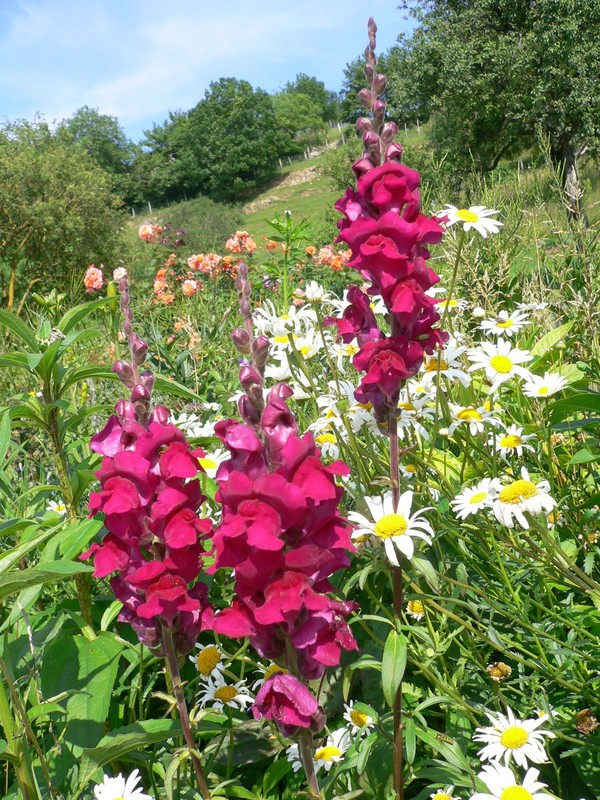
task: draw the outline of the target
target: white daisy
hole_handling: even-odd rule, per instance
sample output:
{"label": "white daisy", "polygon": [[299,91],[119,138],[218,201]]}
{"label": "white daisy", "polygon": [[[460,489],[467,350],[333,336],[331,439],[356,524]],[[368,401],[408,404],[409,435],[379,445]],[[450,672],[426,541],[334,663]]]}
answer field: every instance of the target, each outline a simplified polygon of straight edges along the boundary
{"label": "white daisy", "polygon": [[302,763],[300,757],[299,751],[299,747],[298,743],[294,743],[286,749],[286,760],[291,762],[293,771],[298,772],[302,767]]}
{"label": "white daisy", "polygon": [[364,497],[371,514],[372,520],[356,512],[349,512],[348,519],[359,526],[352,534],[352,539],[359,539],[365,535],[374,536],[383,541],[386,554],[390,562],[396,566],[400,566],[399,557],[400,553],[410,559],[414,553],[414,545],[413,538],[419,538],[431,545],[433,530],[429,522],[420,518],[423,513],[431,509],[427,508],[416,511],[411,517],[411,510],[413,495],[413,491],[408,491],[401,494],[397,509],[393,505],[392,493],[388,492],[382,497]]}
{"label": "white daisy", "polygon": [[423,365],[424,374],[421,378],[421,383],[425,386],[430,385],[436,382],[438,374],[445,377],[451,381],[456,380],[460,382],[463,386],[468,387],[471,382],[471,378],[462,368],[462,363],[459,359],[467,349],[465,346],[457,347],[448,346],[442,351],[436,351],[432,356],[426,356]]}
{"label": "white daisy", "polygon": [[459,519],[466,519],[469,515],[477,513],[481,508],[491,507],[493,501],[502,488],[502,484],[498,478],[484,478],[479,483],[472,487],[465,489],[453,499],[450,503],[455,513]]}
{"label": "white daisy", "polygon": [[438,790],[430,795],[430,800],[460,800],[460,798],[454,796],[453,793],[455,786],[454,785],[446,786],[443,790]]}
{"label": "white daisy", "polygon": [[52,512],[58,514],[62,516],[66,515],[67,511],[67,507],[64,502],[60,501],[49,501],[49,502],[46,508],[46,512]]}
{"label": "white daisy", "polygon": [[329,293],[325,291],[324,287],[319,284],[314,280],[312,280],[306,285],[305,292],[305,298],[309,303],[318,304],[327,301],[330,297]]}
{"label": "white daisy", "polygon": [[344,370],[345,366],[354,356],[360,349],[355,339],[347,343],[341,342],[334,342],[330,344],[328,348],[332,357],[336,364],[337,369],[340,371]]}
{"label": "white daisy", "polygon": [[535,449],[531,444],[527,444],[528,440],[536,438],[535,434],[523,434],[523,428],[513,424],[507,428],[505,432],[493,435],[490,439],[489,444],[494,445],[497,451],[506,459],[516,453],[520,458],[523,454],[523,450],[535,451]]}
{"label": "white daisy", "polygon": [[131,773],[131,774],[126,780],[121,773],[116,777],[112,778],[104,775],[102,784],[97,784],[94,788],[94,793],[96,800],[152,800],[150,796],[144,793],[142,787],[135,787],[141,779],[138,768]]}
{"label": "white daisy", "polygon": [[464,299],[453,298],[449,299],[443,299],[437,304],[437,308],[443,311],[445,311],[447,307],[449,311],[458,311],[463,312],[468,306],[468,301]]}
{"label": "white daisy", "polygon": [[250,695],[248,689],[243,680],[239,681],[234,684],[226,684],[221,675],[217,673],[212,677],[209,678],[207,683],[198,696],[198,701],[201,708],[203,708],[210,704],[216,711],[223,711],[224,705],[243,710],[247,704],[251,703],[253,699]]}
{"label": "white daisy", "polygon": [[253,323],[259,333],[274,337],[286,337],[288,333],[293,332],[298,335],[307,329],[313,329],[317,321],[316,313],[307,305],[300,307],[291,305],[287,314],[279,315],[272,301],[266,299],[261,306],[253,313]]}
{"label": "white daisy", "polygon": [[515,518],[523,528],[528,529],[529,523],[524,513],[535,515],[542,513],[549,514],[556,505],[556,501],[549,495],[550,484],[545,480],[535,484],[531,481],[528,471],[523,467],[521,471],[521,478],[508,484],[501,489],[492,504],[492,509],[499,522],[507,527],[513,528]]}
{"label": "white daisy", "polygon": [[451,423],[448,428],[449,435],[452,435],[459,426],[468,426],[471,435],[474,436],[483,432],[486,424],[494,426],[501,424],[500,420],[490,411],[483,406],[476,408],[469,406],[466,407],[451,403],[448,403],[451,414]]}
{"label": "white daisy", "polygon": [[345,712],[343,717],[346,721],[350,730],[351,735],[360,737],[369,733],[374,724],[374,720],[368,713],[361,711],[357,708],[354,708],[354,701],[350,700],[349,704],[344,705]]}
{"label": "white daisy", "polygon": [[314,753],[313,758],[316,772],[322,767],[328,772],[334,764],[341,761],[346,750],[351,743],[349,731],[344,727],[333,732],[327,739],[324,745],[318,748]]}
{"label": "white daisy", "polygon": [[549,800],[552,796],[542,790],[548,787],[537,780],[540,771],[532,767],[527,771],[520,785],[510,769],[497,763],[491,763],[483,768],[478,777],[488,788],[489,792],[478,792],[471,796],[470,800]]}
{"label": "white daisy", "polygon": [[340,457],[340,452],[336,437],[336,436],[330,429],[329,431],[325,431],[315,436],[315,441],[321,452],[323,458],[336,460]]}
{"label": "white daisy", "polygon": [[257,668],[261,675],[259,679],[252,684],[252,689],[256,691],[271,677],[276,674],[289,674],[289,670],[273,662],[266,666],[259,664]]}
{"label": "white daisy", "polygon": [[422,619],[425,613],[423,604],[420,600],[412,599],[407,602],[406,609],[406,615],[412,617],[418,621]]}
{"label": "white daisy", "polygon": [[455,206],[447,204],[444,210],[439,212],[436,216],[443,216],[447,217],[446,226],[449,227],[454,224],[461,223],[465,232],[467,232],[472,228],[478,232],[484,239],[489,234],[494,234],[498,232],[499,228],[503,226],[503,223],[491,218],[492,215],[499,213],[497,210],[489,209],[484,206],[472,206],[467,209],[459,209]]}
{"label": "white daisy", "polygon": [[547,756],[544,746],[544,736],[553,738],[555,734],[550,731],[536,730],[548,720],[546,716],[525,720],[517,719],[512,710],[508,707],[505,715],[501,713],[496,715],[485,712],[492,723],[491,727],[477,728],[472,740],[485,743],[484,747],[478,751],[478,755],[482,761],[489,761],[500,762],[503,758],[505,767],[509,764],[511,756],[517,765],[526,769],[529,761],[538,764],[547,761]]}
{"label": "white daisy", "polygon": [[398,406],[400,413],[397,421],[398,431],[398,435],[402,440],[412,428],[419,436],[426,440],[429,440],[429,433],[422,423],[423,422],[431,423],[435,417],[435,409],[431,404],[431,400],[428,395],[424,395],[410,398],[404,389],[400,395]]}
{"label": "white daisy", "polygon": [[529,397],[544,398],[555,394],[565,388],[568,384],[567,380],[557,373],[551,373],[545,372],[543,377],[531,374],[528,380],[522,385],[523,394]]}
{"label": "white daisy", "polygon": [[223,654],[220,648],[214,644],[202,645],[198,643],[194,646],[198,649],[198,653],[189,656],[189,660],[195,665],[198,672],[203,678],[215,677],[221,674],[225,667],[223,659]]}
{"label": "white daisy", "polygon": [[526,379],[530,378],[530,371],[519,365],[531,360],[532,356],[528,352],[512,347],[510,341],[499,339],[494,343],[482,342],[479,347],[469,350],[468,357],[472,364],[467,371],[471,372],[475,370],[484,369],[487,378],[492,384],[489,392],[494,392],[504,383],[516,375]]}
{"label": "white daisy", "polygon": [[208,452],[203,456],[198,459],[200,465],[206,474],[211,478],[215,477],[219,467],[223,462],[229,460],[231,456],[229,452],[223,449],[219,449],[212,452]]}
{"label": "white daisy", "polygon": [[496,318],[488,319],[483,320],[479,327],[482,330],[488,335],[505,336],[510,338],[524,327],[530,323],[527,314],[522,311],[514,311],[509,314],[506,310],[501,310]]}
{"label": "white daisy", "polygon": [[175,425],[190,438],[194,439],[214,436],[214,429],[215,425],[221,417],[219,416],[215,419],[204,424],[198,415],[194,414],[181,413],[178,417],[171,416],[170,422]]}

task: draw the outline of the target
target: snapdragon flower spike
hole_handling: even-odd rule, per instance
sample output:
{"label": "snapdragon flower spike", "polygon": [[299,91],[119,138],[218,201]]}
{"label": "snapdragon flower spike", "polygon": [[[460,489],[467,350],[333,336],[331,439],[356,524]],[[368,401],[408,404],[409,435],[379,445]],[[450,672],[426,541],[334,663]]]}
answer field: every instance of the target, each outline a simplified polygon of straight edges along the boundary
{"label": "snapdragon flower spike", "polygon": [[169,628],[179,654],[191,650],[201,630],[211,627],[212,613],[208,603],[206,585],[198,580],[205,554],[204,542],[212,530],[211,521],[198,517],[198,510],[204,499],[197,478],[201,468],[198,459],[204,456],[203,450],[192,450],[183,433],[169,421],[169,410],[160,405],[149,411],[153,377],[148,371],[137,374],[146,352],[145,344],[132,333],[130,312],[124,316],[130,331],[132,361],[128,370],[119,365],[115,370],[133,384],[131,401],[118,401],[115,415],[110,417],[103,430],[91,437],[91,449],[104,457],[97,474],[101,490],[91,493],[89,503],[90,515],[104,514],[104,525],[108,532],[100,544],[95,543],[80,558],[94,560],[94,576],[100,578],[113,576],[110,581],[115,597],[123,603],[120,619],[131,624],[142,642],[160,652],[162,647],[162,628]]}
{"label": "snapdragon flower spike", "polygon": [[239,282],[240,305],[246,326],[233,332],[237,348],[253,357],[251,363],[242,364],[240,378],[245,394],[238,405],[244,421],[224,420],[215,425],[215,432],[230,453],[230,459],[220,465],[215,478],[219,486],[216,498],[222,505],[222,520],[213,536],[215,562],[207,571],[233,567],[235,579],[235,594],[231,606],[215,614],[213,626],[217,633],[234,638],[247,637],[261,656],[284,664],[289,674],[273,676],[264,683],[251,710],[255,718],[274,720],[284,735],[293,736],[302,728],[319,731],[326,720],[306,682],[320,677],[327,667],[339,665],[342,651],[358,649],[346,619],[357,604],[331,599],[333,573],[348,566],[353,548],[348,525],[338,512],[343,489],[336,485],[336,477],[350,473],[348,467],[340,461],[325,466],[311,433],[299,436],[295,417],[286,403],[293,391],[285,383],[272,388],[261,408],[266,350],[262,338],[254,339],[247,309],[249,292],[245,270]]}
{"label": "snapdragon flower spike", "polygon": [[[337,325],[339,336],[347,343],[355,338],[360,349],[353,359],[354,368],[365,374],[355,395],[359,402],[370,402],[379,421],[387,420],[391,409],[396,409],[402,383],[417,373],[426,354],[430,355],[447,341],[448,335],[433,327],[441,319],[435,307],[438,302],[427,293],[439,280],[439,275],[426,263],[430,256],[428,246],[440,242],[444,232],[439,219],[430,217],[420,212],[419,173],[401,163],[402,148],[392,141],[397,129],[393,123],[384,123],[385,103],[377,98],[385,86],[385,77],[376,73],[374,52],[376,27],[370,19],[365,74],[371,85],[361,95],[361,102],[372,111],[372,119],[362,118],[356,124],[363,133],[364,153],[354,166],[358,189],[349,189],[334,207],[344,215],[338,222],[339,233],[338,240],[346,243],[353,254],[349,263],[370,286],[366,295],[354,285],[348,291],[349,305],[339,319],[329,318],[325,323]],[[389,313],[390,330],[387,334],[380,330],[368,304],[370,295],[381,296]]]}

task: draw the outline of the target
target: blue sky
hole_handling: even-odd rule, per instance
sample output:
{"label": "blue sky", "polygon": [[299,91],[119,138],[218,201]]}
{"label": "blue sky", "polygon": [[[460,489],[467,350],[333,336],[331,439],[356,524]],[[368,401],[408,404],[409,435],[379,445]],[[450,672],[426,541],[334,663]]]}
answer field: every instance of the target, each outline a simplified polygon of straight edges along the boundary
{"label": "blue sky", "polygon": [[153,122],[162,123],[170,111],[187,110],[201,100],[210,82],[224,76],[242,79],[273,93],[302,72],[320,79],[330,90],[340,90],[344,66],[365,49],[368,17],[373,16],[378,26],[378,52],[383,52],[395,42],[399,32],[411,29],[404,12],[397,10],[399,0],[148,0],[0,0],[0,122],[19,118],[32,119],[37,111],[50,122],[68,117],[84,104],[117,118],[129,137],[138,142]]}

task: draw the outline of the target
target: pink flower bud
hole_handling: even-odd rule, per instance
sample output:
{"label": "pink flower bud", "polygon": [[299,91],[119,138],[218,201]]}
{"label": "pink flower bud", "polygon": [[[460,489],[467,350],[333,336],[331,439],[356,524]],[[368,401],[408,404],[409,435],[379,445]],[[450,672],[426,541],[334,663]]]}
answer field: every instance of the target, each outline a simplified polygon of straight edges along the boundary
{"label": "pink flower bud", "polygon": [[117,361],[113,364],[112,371],[116,373],[121,381],[127,388],[132,389],[135,384],[133,370],[131,364],[125,361]]}
{"label": "pink flower bud", "polygon": [[373,101],[373,95],[369,89],[363,89],[358,93],[358,97],[360,101],[362,106],[367,109],[370,109]]}
{"label": "pink flower bud", "polygon": [[248,332],[242,328],[235,328],[231,335],[234,345],[239,352],[244,355],[250,354],[250,338]]}
{"label": "pink flower bud", "polygon": [[397,133],[398,131],[397,125],[393,122],[387,122],[383,124],[380,133],[380,137],[383,144],[389,144]]}
{"label": "pink flower bud", "polygon": [[133,388],[130,398],[132,403],[135,404],[141,401],[147,402],[150,400],[151,394],[149,390],[146,386],[141,383],[137,383]]}
{"label": "pink flower bud", "polygon": [[388,161],[395,161],[400,162],[402,158],[403,150],[402,146],[398,142],[393,142],[386,147],[385,160]]}
{"label": "pink flower bud", "polygon": [[382,74],[378,74],[374,76],[372,87],[373,85],[373,90],[377,95],[381,95],[384,91],[386,86],[387,80],[386,76]]}
{"label": "pink flower bud", "polygon": [[148,343],[136,336],[131,346],[134,362],[136,366],[141,366],[144,362],[146,358],[148,349]]}
{"label": "pink flower bud", "polygon": [[356,121],[356,126],[359,131],[366,132],[373,130],[373,123],[371,119],[366,117],[361,117]]}

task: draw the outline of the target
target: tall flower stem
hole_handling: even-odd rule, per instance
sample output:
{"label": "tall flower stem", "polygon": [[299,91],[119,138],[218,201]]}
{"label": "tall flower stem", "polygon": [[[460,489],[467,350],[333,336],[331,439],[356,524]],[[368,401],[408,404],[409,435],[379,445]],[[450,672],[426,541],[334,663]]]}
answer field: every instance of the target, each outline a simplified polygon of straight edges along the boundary
{"label": "tall flower stem", "polygon": [[[403,800],[403,730],[402,707],[402,682],[399,683],[394,700],[393,715],[394,741],[393,748],[393,779],[397,800]],[[397,407],[390,407],[388,421],[388,434],[390,450],[390,477],[394,510],[397,509],[400,494],[399,479],[399,452]],[[394,619],[398,623],[401,619],[404,592],[403,583],[402,566],[393,567],[393,611]]]}
{"label": "tall flower stem", "polygon": [[184,735],[203,800],[210,800],[211,796],[202,768],[200,760],[197,754],[196,745],[191,729],[188,711],[183,690],[183,685],[181,680],[178,661],[170,629],[162,626],[162,639],[164,647],[167,665],[171,679],[180,719]]}
{"label": "tall flower stem", "polygon": [[301,729],[298,742],[300,759],[306,775],[310,800],[322,800],[322,796],[316,775],[313,758],[313,739],[312,732],[307,729]]}
{"label": "tall flower stem", "polygon": [[458,233],[457,249],[451,278],[446,298],[446,303],[439,327],[441,331],[445,329],[445,324],[450,308],[450,303],[453,298],[457,277],[462,251],[465,239],[466,238],[464,229],[461,228]]}

